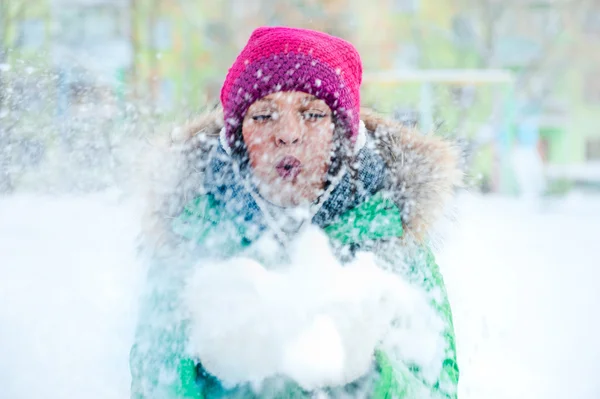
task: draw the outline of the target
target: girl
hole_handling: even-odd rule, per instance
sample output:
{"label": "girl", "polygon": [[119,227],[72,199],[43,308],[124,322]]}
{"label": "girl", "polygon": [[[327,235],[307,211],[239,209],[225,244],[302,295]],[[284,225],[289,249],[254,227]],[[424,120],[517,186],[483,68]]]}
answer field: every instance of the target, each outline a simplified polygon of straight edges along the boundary
{"label": "girl", "polygon": [[[428,231],[461,179],[457,150],[439,138],[417,134],[360,107],[361,60],[353,45],[343,40],[317,31],[277,27],[257,28],[227,74],[221,93],[222,107],[173,132],[156,169],[155,182],[144,246],[149,262],[148,291],[143,300],[136,340],[131,352],[132,398],[289,398],[332,397],[405,398],[420,397],[455,398],[458,376],[452,318],[442,278],[427,243]],[[282,368],[258,382],[249,375],[257,372],[238,365],[236,379],[228,380],[227,369],[218,363],[217,336],[203,335],[204,350],[190,350],[194,329],[205,327],[194,322],[194,313],[186,306],[192,274],[200,270],[199,285],[192,290],[209,313],[211,299],[220,318],[234,317],[232,307],[220,306],[221,299],[231,300],[226,291],[219,297],[218,283],[207,282],[208,273],[200,260],[225,259],[260,252],[266,241],[276,242],[266,252],[284,263],[290,249],[307,227],[317,229],[327,236],[329,247],[341,264],[350,264],[360,253],[372,254],[378,267],[402,278],[427,296],[427,305],[444,324],[437,338],[420,344],[427,348],[441,347],[441,356],[423,365],[414,357],[399,355],[377,340],[369,354],[369,367],[358,368],[343,364],[343,377],[309,383]],[[246,349],[239,350],[240,359],[251,350],[268,350],[253,331],[246,330]],[[234,352],[239,340],[225,341],[225,351]],[[351,331],[360,337],[368,328]]]}

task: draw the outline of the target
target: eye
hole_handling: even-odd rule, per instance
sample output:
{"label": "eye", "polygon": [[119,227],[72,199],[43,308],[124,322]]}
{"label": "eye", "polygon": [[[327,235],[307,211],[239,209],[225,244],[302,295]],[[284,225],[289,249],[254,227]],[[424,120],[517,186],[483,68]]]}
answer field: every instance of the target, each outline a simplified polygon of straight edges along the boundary
{"label": "eye", "polygon": [[328,115],[326,113],[319,111],[307,111],[303,113],[303,119],[305,120],[312,121],[316,121],[324,118]]}
{"label": "eye", "polygon": [[265,122],[273,118],[271,114],[262,114],[260,115],[256,115],[252,116],[252,119],[257,122]]}

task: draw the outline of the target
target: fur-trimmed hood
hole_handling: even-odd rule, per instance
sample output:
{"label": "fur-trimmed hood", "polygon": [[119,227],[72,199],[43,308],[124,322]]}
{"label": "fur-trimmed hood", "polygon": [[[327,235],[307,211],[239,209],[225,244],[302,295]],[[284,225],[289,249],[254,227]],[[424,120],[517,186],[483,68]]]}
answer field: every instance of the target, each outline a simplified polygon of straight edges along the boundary
{"label": "fur-trimmed hood", "polygon": [[[459,167],[460,149],[448,141],[434,135],[424,135],[397,122],[391,121],[370,110],[362,109],[361,118],[365,125],[368,137],[385,163],[386,171],[383,189],[388,191],[402,212],[403,226],[405,233],[420,240],[426,237],[432,224],[438,219],[456,187],[462,184],[462,172]],[[184,205],[196,196],[204,193],[204,181],[212,151],[219,146],[219,134],[223,126],[222,110],[217,108],[173,130],[170,135],[160,138],[158,143],[154,143],[145,160],[145,171],[149,174],[145,179],[149,186],[150,197],[146,214],[144,232],[146,237],[157,243],[168,237],[167,223],[180,213]]]}

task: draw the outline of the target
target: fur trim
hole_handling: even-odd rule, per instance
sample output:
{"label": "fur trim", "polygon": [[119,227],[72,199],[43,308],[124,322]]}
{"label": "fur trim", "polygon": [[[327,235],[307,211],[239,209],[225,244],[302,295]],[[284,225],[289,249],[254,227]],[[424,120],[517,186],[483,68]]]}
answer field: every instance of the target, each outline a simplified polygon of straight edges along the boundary
{"label": "fur trim", "polygon": [[[440,137],[421,134],[396,122],[390,121],[370,110],[363,109],[360,115],[368,133],[387,165],[386,187],[402,211],[405,233],[418,240],[425,239],[431,226],[441,215],[455,188],[461,185],[463,174],[459,167],[460,153],[458,147]],[[149,174],[145,180],[150,183],[150,200],[146,214],[145,233],[157,243],[166,241],[165,223],[179,213],[186,202],[201,193],[204,173],[210,157],[210,152],[216,148],[223,125],[223,114],[220,108],[203,115],[181,127],[173,130],[168,139],[153,145],[148,153]]]}
{"label": "fur trim", "polygon": [[426,237],[433,224],[442,214],[455,189],[462,186],[463,174],[460,168],[460,148],[439,136],[425,135],[398,122],[387,120],[371,110],[363,109],[360,115],[370,133],[375,139],[376,144],[388,168],[388,174],[386,188],[391,192],[396,203],[401,209],[405,232],[420,241]]}
{"label": "fur trim", "polygon": [[147,184],[141,190],[147,194],[147,204],[144,212],[142,233],[147,244],[156,249],[169,242],[170,238],[168,223],[180,213],[184,205],[196,196],[202,193],[205,169],[208,164],[210,152],[217,147],[219,140],[219,133],[223,127],[223,111],[219,108],[202,115],[171,131],[169,135],[149,143],[149,147],[145,153],[142,162],[143,181]]}
{"label": "fur trim", "polygon": [[366,144],[367,140],[367,136],[366,127],[364,121],[360,120],[359,125],[359,129],[356,141],[354,147],[354,153],[357,154]]}

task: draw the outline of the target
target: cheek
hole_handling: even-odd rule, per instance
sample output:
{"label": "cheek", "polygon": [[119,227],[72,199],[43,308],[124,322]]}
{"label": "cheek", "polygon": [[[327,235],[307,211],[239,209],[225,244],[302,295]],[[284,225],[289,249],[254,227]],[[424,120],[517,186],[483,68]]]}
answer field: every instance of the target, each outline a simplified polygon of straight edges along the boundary
{"label": "cheek", "polygon": [[330,157],[333,141],[333,127],[330,122],[320,126],[316,126],[307,133],[307,154],[312,158],[325,158],[327,161]]}
{"label": "cheek", "polygon": [[268,139],[270,132],[263,128],[254,126],[252,127],[244,128],[243,135],[247,148],[251,167],[252,167],[256,174],[263,175],[265,170],[271,170],[272,157],[274,159],[274,149],[273,141]]}
{"label": "cheek", "polygon": [[313,129],[307,134],[303,154],[303,160],[305,163],[306,171],[314,178],[318,178],[319,179],[327,172],[331,158],[333,135],[333,128],[331,128],[330,123],[323,126],[319,126],[318,129]]}
{"label": "cheek", "polygon": [[313,126],[309,128],[307,132],[307,136],[310,141],[317,141],[324,144],[329,143],[333,140],[333,136],[334,126],[331,121],[327,120]]}
{"label": "cheek", "polygon": [[270,163],[271,156],[270,151],[264,144],[256,145],[248,147],[249,155],[250,162],[252,167],[255,171],[260,171],[266,168]]}

